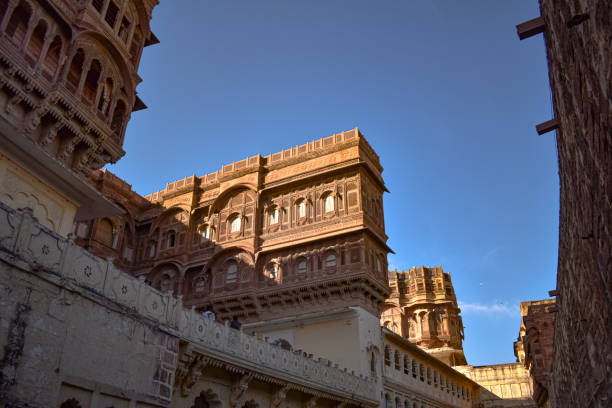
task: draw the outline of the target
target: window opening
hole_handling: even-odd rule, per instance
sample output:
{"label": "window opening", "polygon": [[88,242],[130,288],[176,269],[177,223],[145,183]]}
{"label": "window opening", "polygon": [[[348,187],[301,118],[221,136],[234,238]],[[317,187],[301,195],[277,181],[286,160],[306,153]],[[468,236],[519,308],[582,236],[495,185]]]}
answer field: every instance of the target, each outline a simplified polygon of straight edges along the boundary
{"label": "window opening", "polygon": [[301,201],[298,205],[298,218],[304,218],[306,215],[306,203],[303,201]]}
{"label": "window opening", "polygon": [[277,224],[278,222],[278,216],[279,212],[277,208],[275,208],[269,211],[269,224],[272,225]]}
{"label": "window opening", "polygon": [[237,282],[237,273],[238,269],[236,263],[232,262],[227,266],[226,281],[228,283],[233,283]]}
{"label": "window opening", "polygon": [[92,3],[92,4],[96,10],[100,13],[101,13],[103,8],[104,2],[104,0],[93,0]]}
{"label": "window opening", "polygon": [[239,232],[241,227],[241,219],[240,217],[236,217],[231,221],[230,226],[230,232],[232,233]]}
{"label": "window opening", "polygon": [[195,283],[194,287],[194,291],[197,293],[201,293],[204,292],[205,288],[205,282],[204,278],[198,278]]}
{"label": "window opening", "polygon": [[303,274],[307,272],[307,261],[304,259],[300,259],[297,266],[297,272],[301,274]]}
{"label": "window opening", "polygon": [[59,36],[55,36],[47,51],[43,64],[44,70],[52,77],[54,76],[57,70],[59,63],[62,44],[61,38]]}
{"label": "window opening", "polygon": [[276,263],[272,263],[268,265],[266,269],[266,276],[271,279],[277,279],[278,277],[278,266]]}
{"label": "window opening", "polygon": [[116,105],[113,115],[111,126],[111,130],[118,136],[120,136],[126,110],[126,104],[121,100],[119,100]]}
{"label": "window opening", "polygon": [[84,53],[82,49],[78,49],[72,60],[68,74],[67,78],[67,82],[71,85],[74,92],[78,88],[80,80],[82,74],[84,59]]}
{"label": "window opening", "polygon": [[325,213],[334,211],[334,200],[332,195],[331,194],[327,196],[326,197],[324,201],[325,205]]}
{"label": "window opening", "polygon": [[111,0],[107,8],[107,11],[105,16],[105,20],[110,27],[114,28],[117,18],[119,10],[119,9],[115,3]]}
{"label": "window opening", "polygon": [[30,38],[27,49],[27,54],[31,59],[31,65],[34,66],[40,57],[42,50],[47,29],[47,25],[45,21],[41,20],[36,27],[33,32]]}
{"label": "window opening", "polygon": [[336,265],[336,256],[333,254],[331,254],[327,256],[325,260],[325,266],[328,267],[335,267]]}
{"label": "window opening", "polygon": [[130,22],[126,17],[123,17],[121,23],[119,30],[119,37],[124,41],[122,42],[127,43],[128,37],[129,32]]}
{"label": "window opening", "polygon": [[90,103],[93,103],[96,97],[98,84],[101,72],[101,66],[98,60],[94,59],[91,64],[89,71],[86,77],[85,82],[83,89],[83,96],[86,101]]}
{"label": "window opening", "polygon": [[176,236],[174,232],[169,232],[168,237],[168,246],[169,248],[173,248],[175,245]]}
{"label": "window opening", "polygon": [[28,23],[30,19],[32,12],[31,8],[24,2],[20,2],[18,6],[14,10],[8,23],[5,30],[6,34],[14,40],[17,44],[21,45],[26,35]]}

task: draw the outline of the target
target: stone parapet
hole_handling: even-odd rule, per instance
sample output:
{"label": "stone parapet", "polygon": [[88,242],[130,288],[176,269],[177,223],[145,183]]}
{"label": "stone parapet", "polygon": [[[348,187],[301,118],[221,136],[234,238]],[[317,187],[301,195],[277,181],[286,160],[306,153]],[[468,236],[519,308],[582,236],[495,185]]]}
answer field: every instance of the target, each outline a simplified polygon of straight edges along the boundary
{"label": "stone parapet", "polygon": [[356,129],[336,134],[287,149],[265,156],[257,155],[222,166],[221,170],[198,177],[194,175],[183,179],[168,183],[164,189],[145,196],[146,199],[154,203],[162,202],[163,198],[186,189],[193,188],[198,185],[205,188],[249,172],[255,172],[264,167],[269,170],[283,167],[331,152],[352,142],[359,145],[367,162],[373,167],[373,172],[380,174],[382,170],[380,159],[362,134]]}
{"label": "stone parapet", "polygon": [[16,211],[0,203],[0,259],[20,269],[34,273],[43,273],[56,276],[63,285],[83,288],[123,306],[126,313],[132,313],[149,319],[162,330],[187,342],[200,354],[257,372],[263,375],[290,382],[300,389],[312,389],[346,398],[357,399],[367,405],[376,405],[375,382],[373,378],[355,375],[337,367],[327,360],[315,360],[301,353],[286,350],[204,317],[194,311],[182,308],[182,298],[158,291],[144,282],[116,268],[112,262],[94,256],[74,243],[72,239],[66,239],[39,224],[29,211]]}

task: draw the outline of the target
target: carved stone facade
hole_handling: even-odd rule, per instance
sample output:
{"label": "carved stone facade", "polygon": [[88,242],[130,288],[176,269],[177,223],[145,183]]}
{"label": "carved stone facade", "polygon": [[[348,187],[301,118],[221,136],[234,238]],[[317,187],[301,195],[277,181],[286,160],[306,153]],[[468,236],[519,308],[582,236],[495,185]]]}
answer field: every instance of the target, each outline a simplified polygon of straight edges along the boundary
{"label": "carved stone facade", "polygon": [[124,215],[82,222],[76,225],[77,242],[95,254],[114,257],[118,265],[147,280],[158,289],[182,295],[185,305],[201,309],[210,304],[219,318],[229,318],[236,314],[246,323],[275,319],[292,314],[321,312],[337,307],[358,306],[376,316],[388,292],[386,255],[389,249],[386,245],[382,196],[385,189],[378,157],[363,136],[355,129],[264,157],[258,155],[223,167],[222,171],[199,177],[194,176],[168,184],[166,189],[143,198],[131,191],[128,185],[105,171],[96,173],[93,178],[98,189],[127,211]]}
{"label": "carved stone facade", "polygon": [[63,238],[37,223],[30,212],[19,213],[0,204],[0,289],[9,295],[1,298],[0,318],[1,328],[0,345],[5,351],[0,364],[0,407],[43,407],[76,406],[97,408],[111,405],[137,407],[244,406],[265,406],[277,404],[297,407],[315,398],[318,406],[377,406],[375,379],[342,370],[327,360],[313,359],[301,352],[288,350],[209,319],[191,309],[184,309],[180,298],[156,290],[137,278],[118,270],[111,262],[95,257],[71,241]]}
{"label": "carved stone facade", "polygon": [[[141,80],[136,72],[143,47],[156,41],[149,28],[149,20],[157,0],[0,0],[0,134],[3,174],[11,183],[3,186],[2,201],[17,208],[30,207],[38,214],[57,221],[45,224],[64,235],[71,231],[65,226],[75,219],[86,219],[95,215],[120,213],[120,209],[107,200],[88,184],[87,179],[91,170],[100,168],[107,163],[113,163],[124,155],[122,147],[126,125],[132,111],[144,107],[136,94],[136,86]],[[18,174],[7,169],[18,168]],[[52,190],[56,195],[50,194],[45,190]]]}
{"label": "carved stone facade", "polygon": [[462,341],[464,337],[463,325],[450,274],[443,271],[442,267],[426,267],[420,266],[407,271],[389,271],[389,282],[392,292],[385,305],[385,309],[381,317],[381,324],[388,329],[409,340],[437,358],[452,366],[466,364],[466,360],[463,352]]}
{"label": "carved stone facade", "polygon": [[551,405],[557,407],[608,407],[612,400],[612,344],[610,311],[612,302],[612,181],[612,91],[610,86],[612,75],[612,9],[608,0],[540,0],[541,15],[545,29],[544,34],[555,120],[559,121],[556,136],[558,153],[560,188],[559,253],[556,289],[556,307],[554,338],[554,354],[551,373],[550,396]]}
{"label": "carved stone facade", "polygon": [[550,376],[553,357],[554,329],[555,314],[557,309],[555,299],[546,299],[537,301],[521,302],[521,325],[518,339],[513,346],[517,360],[529,371],[533,384],[533,398],[540,407],[549,407],[549,392]]}

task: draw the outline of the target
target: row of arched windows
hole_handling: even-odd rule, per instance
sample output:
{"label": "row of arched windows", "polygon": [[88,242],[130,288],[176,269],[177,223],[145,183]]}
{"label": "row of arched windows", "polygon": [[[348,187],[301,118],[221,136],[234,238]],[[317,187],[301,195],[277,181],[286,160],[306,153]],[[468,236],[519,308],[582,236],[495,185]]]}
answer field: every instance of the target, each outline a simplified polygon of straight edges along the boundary
{"label": "row of arched windows", "polygon": [[[94,106],[100,116],[106,120],[110,120],[109,125],[113,133],[117,136],[121,136],[128,109],[125,101],[117,96],[118,90],[110,70],[103,66],[99,59],[96,58],[88,59],[83,48],[78,48],[72,57],[66,77],[66,86],[74,93],[80,93],[83,101],[89,105]],[[109,115],[112,109],[112,116]],[[90,65],[86,66],[87,61]]]}
{"label": "row of arched windows", "polygon": [[142,48],[143,44],[143,37],[141,28],[139,24],[135,24],[136,20],[135,12],[128,1],[120,2],[116,0],[92,0],[91,4],[104,21],[126,46],[131,43],[129,50],[130,55],[134,64],[138,63],[139,52]]}
{"label": "row of arched windows", "polygon": [[28,35],[30,24],[34,23],[32,20],[34,16],[32,5],[25,1],[20,1],[9,16],[4,16],[8,10],[8,0],[0,0],[0,19],[8,18],[8,21],[3,22],[5,35],[20,49],[25,49],[25,53],[26,59],[32,68],[40,62],[43,74],[50,80],[54,78],[58,69],[63,46],[63,42],[62,37],[58,34],[54,34],[56,27],[52,27],[45,19],[39,18],[31,32],[26,44],[24,44]]}
{"label": "row of arched windows", "polygon": [[[112,132],[118,137],[122,134],[123,127],[128,111],[128,106],[125,101],[117,96],[119,86],[108,68],[103,65],[98,57],[92,56],[88,59],[84,49],[80,46],[71,58],[65,80],[67,88],[74,93],[80,93],[81,99],[87,104],[94,107],[108,124]],[[48,21],[41,17],[34,21],[34,9],[27,1],[21,0],[8,16],[2,16],[9,21],[3,21],[5,33],[18,48],[25,52],[25,57],[29,64],[34,68],[39,66],[44,76],[51,81],[55,80],[65,46],[61,36],[55,33],[57,28],[50,25]],[[8,8],[8,0],[1,0],[0,12],[5,15]]]}
{"label": "row of arched windows", "polygon": [[393,367],[404,374],[412,377],[433,386],[454,396],[466,400],[471,400],[471,394],[468,389],[455,383],[442,375],[436,370],[426,366],[417,360],[413,359],[397,350],[392,351],[391,347],[387,345],[384,349],[384,362],[386,366]]}
{"label": "row of arched windows", "polygon": [[[307,199],[301,198],[296,200],[294,205],[295,211],[294,216],[297,222],[307,218],[309,206]],[[335,211],[335,200],[333,195],[330,191],[321,195],[321,201],[324,214],[328,214]],[[267,210],[267,226],[271,226],[279,223],[281,211],[280,207],[276,205],[271,205]]]}
{"label": "row of arched windows", "polygon": [[413,400],[408,398],[404,398],[397,396],[393,399],[388,392],[385,396],[385,408],[432,408],[432,406],[424,402],[418,401]]}

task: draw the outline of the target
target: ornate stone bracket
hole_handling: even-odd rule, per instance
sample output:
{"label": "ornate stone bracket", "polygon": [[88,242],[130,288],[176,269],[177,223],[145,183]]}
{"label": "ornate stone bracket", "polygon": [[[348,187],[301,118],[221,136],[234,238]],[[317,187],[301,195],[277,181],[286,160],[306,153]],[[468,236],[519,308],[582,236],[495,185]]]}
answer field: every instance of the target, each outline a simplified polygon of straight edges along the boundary
{"label": "ornate stone bracket", "polygon": [[243,375],[236,381],[232,384],[230,392],[230,408],[236,408],[238,405],[240,400],[248,388],[249,383],[253,377],[253,373],[248,373]]}
{"label": "ornate stone bracket", "polygon": [[274,393],[272,397],[271,408],[276,408],[280,407],[281,403],[285,400],[287,392],[289,391],[289,387],[290,386],[286,385],[281,388],[274,392]]}
{"label": "ornate stone bracket", "polygon": [[210,358],[200,355],[193,356],[188,356],[180,361],[175,376],[175,387],[180,390],[181,396],[186,397],[190,394],[192,388],[199,380],[203,374],[204,370],[210,361]]}
{"label": "ornate stone bracket", "polygon": [[318,400],[318,398],[317,396],[313,396],[306,402],[305,407],[306,408],[316,408]]}

